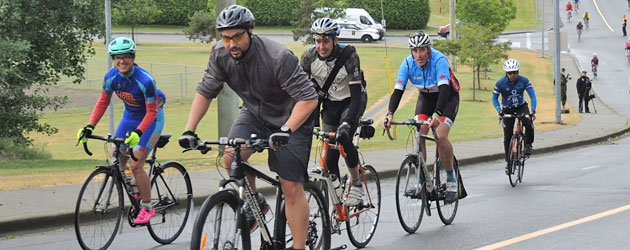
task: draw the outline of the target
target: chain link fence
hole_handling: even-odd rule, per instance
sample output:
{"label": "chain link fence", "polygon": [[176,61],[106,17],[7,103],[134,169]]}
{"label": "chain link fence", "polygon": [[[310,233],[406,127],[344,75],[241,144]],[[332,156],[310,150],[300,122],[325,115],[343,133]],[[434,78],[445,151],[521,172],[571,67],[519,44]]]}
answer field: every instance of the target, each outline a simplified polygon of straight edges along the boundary
{"label": "chain link fence", "polygon": [[[201,80],[205,67],[177,64],[160,63],[140,61],[134,61],[137,65],[151,73],[156,83],[158,89],[162,90],[165,94],[168,102],[179,102],[177,103],[191,102],[196,92],[197,83]],[[68,96],[68,102],[65,107],[80,107],[93,106],[96,102],[101,92],[104,76],[108,69],[106,59],[95,58],[91,58],[86,61],[85,70],[85,79],[79,84],[75,84],[68,78],[58,82],[56,86],[50,89],[50,93],[55,96]],[[111,100],[117,100],[116,97]]]}

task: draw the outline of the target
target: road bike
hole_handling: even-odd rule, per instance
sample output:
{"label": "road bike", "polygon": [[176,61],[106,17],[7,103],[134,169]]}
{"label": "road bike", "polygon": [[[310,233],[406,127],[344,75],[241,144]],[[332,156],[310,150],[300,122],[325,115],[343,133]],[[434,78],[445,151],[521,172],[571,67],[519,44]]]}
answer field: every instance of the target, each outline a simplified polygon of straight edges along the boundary
{"label": "road bike", "polygon": [[[120,148],[124,143],[124,138],[117,138],[111,135],[105,136],[90,135],[86,138],[105,141],[105,154],[111,156],[106,166],[98,166],[88,177],[80,190],[76,205],[74,219],[76,236],[80,245],[83,249],[106,249],[111,245],[122,222],[122,216],[125,209],[123,187],[130,204],[127,210],[127,219],[131,227],[139,226],[133,222],[140,210],[140,203],[141,197],[132,189],[131,179],[126,176],[119,160],[122,155]],[[193,207],[192,196],[192,185],[188,174],[183,165],[175,161],[160,163],[156,160],[156,151],[167,144],[171,135],[165,133],[159,137],[150,157],[146,161],[149,165],[149,178],[151,182],[151,202],[155,211],[155,216],[151,218],[148,227],[149,233],[154,240],[162,244],[168,244],[174,241],[182,232]],[[83,145],[84,150],[88,155],[92,155],[85,141]],[[113,154],[109,153],[108,143],[113,145]],[[134,160],[133,149],[129,148],[128,151]]]}
{"label": "road bike", "polygon": [[[330,200],[332,208],[331,216],[331,233],[341,234],[344,229],[341,224],[345,222],[345,228],[351,242],[355,247],[360,248],[365,247],[370,241],[374,235],[380,217],[381,201],[381,195],[380,180],[374,167],[365,163],[364,159],[360,153],[361,159],[359,162],[359,177],[361,181],[364,195],[361,201],[358,205],[349,207],[344,205],[344,202],[352,188],[358,188],[351,185],[347,175],[341,177],[331,173],[326,163],[327,152],[330,147],[338,149],[341,156],[345,158],[347,156],[342,145],[335,143],[335,139],[336,133],[317,130],[313,133],[320,141],[322,145],[321,150],[321,157],[319,160],[319,166],[313,171],[311,171],[310,176],[321,189],[326,201]],[[362,118],[354,136],[354,144],[357,149],[360,138],[371,138],[374,134],[374,129],[371,125],[374,121],[371,119]]]}
{"label": "road bike", "polygon": [[582,29],[578,28],[577,30],[576,28],[578,41],[581,41],[581,35],[583,31]]}
{"label": "road bike", "polygon": [[571,10],[567,10],[567,20],[569,23],[572,17],[572,15]]}
{"label": "road bike", "polygon": [[583,18],[586,29],[590,28],[589,27],[589,18]]}
{"label": "road bike", "polygon": [[[457,159],[453,155],[453,174],[457,182],[457,191],[452,201],[445,199],[447,195],[446,187],[447,177],[447,173],[437,152],[437,144],[436,147],[436,159],[434,165],[428,165],[422,155],[420,144],[421,140],[438,141],[439,139],[436,133],[435,128],[431,128],[434,137],[427,136],[420,133],[420,126],[430,124],[426,121],[417,121],[412,119],[400,122],[393,121],[391,125],[407,125],[410,129],[410,138],[413,133],[413,152],[406,155],[397,173],[395,197],[398,217],[401,224],[404,230],[409,233],[414,233],[419,227],[422,221],[424,212],[431,217],[431,204],[435,202],[440,219],[446,225],[451,224],[455,217],[458,207],[459,199],[466,197],[466,192],[463,188]],[[389,129],[386,129],[388,137],[393,140]]]}
{"label": "road bike", "polygon": [[597,78],[597,71],[598,65],[596,64],[592,64],[592,71],[594,78]]}
{"label": "road bike", "polygon": [[506,169],[506,174],[508,175],[511,186],[514,187],[520,182],[522,182],[522,178],[524,173],[525,163],[529,156],[525,154],[524,149],[525,151],[525,137],[522,123],[522,119],[531,119],[529,114],[518,114],[504,114],[502,119],[500,119],[502,126],[505,126],[503,122],[506,118],[517,118],[515,130],[510,140],[507,170]]}
{"label": "road bike", "polygon": [[[249,227],[246,217],[246,211],[245,204],[247,204],[260,228],[261,240],[260,249],[270,250],[277,249],[285,249],[287,243],[291,242],[292,238],[285,214],[285,202],[280,183],[277,178],[273,178],[255,169],[241,158],[240,153],[243,148],[261,152],[266,149],[272,150],[267,139],[258,139],[254,133],[250,139],[241,139],[222,137],[217,141],[209,141],[199,140],[198,145],[195,149],[204,154],[213,149],[208,145],[215,145],[228,146],[234,148],[233,159],[230,169],[230,177],[219,182],[219,191],[205,199],[194,222],[190,250],[207,249],[251,249],[251,243]],[[304,189],[310,210],[308,230],[306,244],[308,249],[330,249],[330,222],[325,201],[322,195],[322,191],[312,182],[305,182]],[[267,225],[267,221],[257,202],[251,186],[245,175],[245,171],[270,184],[276,189],[274,228],[273,235]]]}

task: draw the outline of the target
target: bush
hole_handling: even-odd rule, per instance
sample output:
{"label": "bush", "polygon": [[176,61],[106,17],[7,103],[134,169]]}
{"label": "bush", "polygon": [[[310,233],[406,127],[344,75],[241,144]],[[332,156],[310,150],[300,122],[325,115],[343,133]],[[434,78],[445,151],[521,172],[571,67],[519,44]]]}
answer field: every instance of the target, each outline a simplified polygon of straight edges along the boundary
{"label": "bush", "polygon": [[[383,3],[383,8],[384,16],[386,20],[387,28],[396,29],[413,29],[413,30],[425,28],[429,20],[430,14],[429,0],[411,0],[407,1],[385,0]],[[349,0],[347,1],[349,8],[363,8],[379,23],[381,19],[381,0]]]}
{"label": "bush", "polygon": [[49,152],[45,151],[43,147],[30,147],[23,144],[15,144],[14,139],[10,138],[0,138],[0,161],[12,160],[25,159],[34,159],[47,160],[52,158],[52,156]]}
{"label": "bush", "polygon": [[184,33],[188,39],[194,41],[198,39],[203,43],[209,43],[213,41],[217,36],[217,31],[215,27],[215,16],[210,14],[208,11],[202,10],[203,11],[198,11],[194,14],[189,23],[189,26],[184,29]]}
{"label": "bush", "polygon": [[208,2],[207,0],[154,0],[155,4],[161,12],[158,16],[155,17],[155,24],[172,25],[185,25],[189,23],[190,19],[195,12],[202,10],[207,10]]}
{"label": "bush", "polygon": [[267,26],[286,26],[290,25],[290,21],[294,20],[293,10],[299,8],[302,1],[300,0],[284,0],[280,1],[258,0],[249,0],[245,2],[245,7],[249,8],[252,12],[256,20],[256,25]]}

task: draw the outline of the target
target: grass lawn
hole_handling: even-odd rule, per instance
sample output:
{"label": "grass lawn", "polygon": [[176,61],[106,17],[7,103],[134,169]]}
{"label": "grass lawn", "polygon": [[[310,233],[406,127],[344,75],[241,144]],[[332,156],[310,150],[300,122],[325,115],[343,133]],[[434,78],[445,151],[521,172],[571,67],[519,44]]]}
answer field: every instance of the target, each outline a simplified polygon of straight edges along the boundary
{"label": "grass lawn", "polygon": [[[82,182],[94,165],[101,163],[106,159],[104,145],[97,141],[91,140],[89,146],[95,156],[87,157],[81,147],[75,147],[77,130],[87,122],[93,105],[64,109],[56,112],[48,111],[43,114],[42,121],[58,128],[60,132],[52,136],[32,134],[37,146],[43,147],[53,155],[53,159],[45,161],[29,160],[7,162],[0,169],[0,190]],[[496,114],[491,103],[491,91],[497,79],[504,76],[500,64],[492,66],[487,79],[482,81],[482,90],[476,90],[476,100],[472,100],[472,75],[469,68],[459,64],[456,74],[462,85],[460,109],[450,137],[454,142],[475,140],[502,136],[502,131],[496,120]],[[194,152],[182,154],[176,140],[186,124],[191,98],[185,98],[182,104],[178,99],[179,91],[170,91],[169,81],[157,79],[158,88],[165,90],[167,96],[165,132],[174,134],[172,140],[165,148],[158,151],[159,160],[181,160],[190,170],[203,169],[214,164],[215,152],[204,155]],[[554,119],[554,105],[552,91],[551,61],[547,58],[542,59],[537,52],[523,51],[511,51],[510,57],[517,58],[522,64],[521,72],[532,81],[536,89],[539,104],[537,125],[537,132],[561,127],[552,123]],[[140,43],[137,58],[141,61],[164,62],[202,67],[207,63],[210,45],[203,45],[187,43]],[[385,49],[372,45],[356,44],[368,83],[369,107],[388,95],[387,73],[385,65]],[[198,132],[201,138],[212,139],[217,137],[217,108],[215,103],[199,126]],[[362,142],[362,151],[368,151],[406,147],[404,140],[390,141],[378,134],[375,138]],[[390,62],[390,76],[393,82],[397,73],[398,67],[403,58],[409,55],[409,49],[402,47],[390,47],[387,51]],[[404,119],[406,114],[413,115],[414,103],[400,106],[397,118]],[[94,134],[105,134],[108,127],[108,119],[103,117]],[[308,48],[298,43],[286,44],[298,56]],[[575,124],[581,119],[579,115],[573,112],[562,119],[569,124]],[[200,78],[189,80],[189,96],[194,95],[194,87]],[[104,46],[96,45],[97,57],[104,58]],[[264,154],[258,154],[251,162],[260,163],[265,161]],[[116,123],[120,119],[122,111],[120,104],[115,109]],[[91,69],[90,74],[98,75],[100,70]],[[405,131],[399,131],[399,138],[405,138]],[[104,74],[106,68],[102,67],[99,74]],[[139,66],[144,67],[149,64],[140,62]],[[378,121],[382,118],[374,117]],[[377,129],[380,133],[380,124]]]}

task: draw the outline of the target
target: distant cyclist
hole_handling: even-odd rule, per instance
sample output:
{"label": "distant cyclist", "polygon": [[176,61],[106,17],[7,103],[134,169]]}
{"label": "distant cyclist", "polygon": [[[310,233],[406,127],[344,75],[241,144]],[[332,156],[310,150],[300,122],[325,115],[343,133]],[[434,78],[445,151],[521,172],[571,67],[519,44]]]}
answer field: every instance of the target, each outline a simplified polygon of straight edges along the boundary
{"label": "distant cyclist", "polygon": [[628,40],[627,42],[626,40],[625,46],[625,50],[628,55],[630,52],[630,40]]}
{"label": "distant cyclist", "polygon": [[577,11],[579,8],[579,0],[574,0],[575,10]]}
{"label": "distant cyclist", "polygon": [[[508,59],[503,66],[506,76],[498,80],[494,88],[492,98],[494,106],[498,113],[500,119],[503,119],[504,129],[504,139],[505,159],[509,162],[509,147],[511,138],[513,134],[513,129],[515,118],[503,118],[504,114],[530,115],[531,119],[523,119],[522,122],[525,128],[525,155],[531,155],[533,149],[532,145],[534,141],[534,133],[533,120],[535,120],[535,112],[537,104],[535,92],[532,83],[525,77],[519,75],[520,65],[518,61],[514,59]],[[526,90],[531,100],[532,109],[531,114],[523,94]],[[498,99],[499,95],[502,97],[501,106]]]}
{"label": "distant cyclist", "polygon": [[592,71],[594,75],[594,77],[597,77],[597,72],[599,61],[599,60],[596,53],[593,53],[593,56],[591,60]]}
{"label": "distant cyclist", "polygon": [[578,39],[579,40],[581,39],[581,35],[583,31],[583,26],[582,21],[579,21],[576,26],[576,31]]}
{"label": "distant cyclist", "polygon": [[590,15],[588,11],[584,11],[586,12],[583,15],[583,20],[585,25],[588,30],[589,26]]}
{"label": "distant cyclist", "polygon": [[[77,138],[87,141],[86,136],[90,135],[105,112],[111,100],[112,94],[115,93],[124,103],[124,112],[115,134],[119,138],[126,138],[124,142],[132,149],[138,161],[132,160],[130,165],[140,194],[142,208],[134,221],[137,225],[147,224],[155,214],[155,209],[152,209],[150,181],[144,169],[145,160],[157,142],[164,125],[164,116],[163,105],[165,101],[165,96],[157,87],[154,79],[150,73],[135,64],[136,45],[130,38],[120,37],[111,41],[108,47],[108,54],[112,59],[115,66],[106,73],[101,94],[93,110],[87,125],[78,131]],[[121,157],[120,162],[125,167],[129,157]]]}
{"label": "distant cyclist", "polygon": [[569,1],[565,7],[566,12],[567,10],[567,20],[570,21],[572,15],[571,12],[573,9],[573,4],[572,6],[571,1],[570,3]]}
{"label": "distant cyclist", "polygon": [[[354,48],[348,45],[338,43],[338,37],[340,29],[337,22],[329,18],[321,18],[313,21],[310,32],[316,44],[302,54],[300,64],[306,73],[316,82],[320,89],[324,87],[329,77],[333,82],[329,85],[326,93],[321,93],[323,100],[321,114],[323,122],[322,127],[324,131],[336,131],[336,142],[342,145],[347,156],[346,161],[351,178],[354,187],[362,187],[359,172],[359,158],[357,150],[352,142],[352,136],[358,127],[359,119],[366,108],[367,96],[363,88],[359,56]],[[326,154],[326,164],[333,174],[339,177],[339,169],[338,165],[340,152],[331,146]],[[362,188],[352,188],[344,204],[348,206],[355,206],[359,204],[364,194]],[[335,75],[331,77],[331,71],[346,49],[350,51],[343,65]]]}
{"label": "distant cyclist", "polygon": [[[411,51],[411,55],[405,58],[400,66],[394,91],[391,96],[387,115],[383,123],[383,128],[389,128],[394,114],[398,106],[408,81],[418,88],[419,94],[415,112],[416,119],[426,121],[430,118],[430,125],[423,125],[419,131],[423,134],[427,134],[430,127],[434,127],[439,138],[437,142],[439,156],[445,167],[447,174],[447,200],[452,201],[456,199],[457,185],[453,173],[453,149],[448,137],[450,131],[456,117],[459,106],[459,92],[450,83],[449,63],[443,53],[431,47],[431,39],[428,35],[420,31],[409,35],[409,47]],[[421,139],[421,148],[426,159],[426,144]],[[435,112],[440,118],[431,119]]]}

